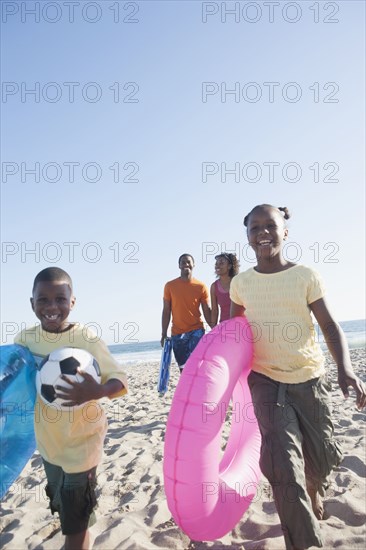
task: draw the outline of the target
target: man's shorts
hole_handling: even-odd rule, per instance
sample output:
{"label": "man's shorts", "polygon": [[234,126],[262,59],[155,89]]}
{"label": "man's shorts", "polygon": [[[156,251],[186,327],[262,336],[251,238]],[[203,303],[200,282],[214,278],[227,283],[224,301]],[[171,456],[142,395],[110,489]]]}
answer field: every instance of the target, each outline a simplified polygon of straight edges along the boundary
{"label": "man's shorts", "polygon": [[204,334],[204,329],[199,329],[192,331],[172,336],[172,345],[176,361],[179,367],[183,366],[198,343],[201,338]]}
{"label": "man's shorts", "polygon": [[49,463],[43,459],[44,466],[48,483],[46,487],[46,493],[50,500],[50,506],[52,514],[58,512],[60,517],[62,532],[65,535],[74,535],[86,530],[96,522],[95,514],[93,510],[96,505],[96,497],[95,493],[96,481],[96,467],[81,473],[67,473],[63,471],[61,467]]}

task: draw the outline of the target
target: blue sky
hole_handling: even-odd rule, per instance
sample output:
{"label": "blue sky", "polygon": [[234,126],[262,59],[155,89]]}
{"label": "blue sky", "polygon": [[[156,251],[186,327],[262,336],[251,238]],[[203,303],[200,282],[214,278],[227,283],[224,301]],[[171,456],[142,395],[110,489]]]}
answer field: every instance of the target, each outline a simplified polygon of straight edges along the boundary
{"label": "blue sky", "polygon": [[195,276],[209,285],[214,279],[214,255],[222,250],[239,252],[242,270],[254,265],[242,224],[243,216],[256,204],[266,202],[291,208],[288,258],[315,267],[324,277],[332,309],[339,320],[364,318],[364,150],[365,31],[363,2],[175,2],[104,2],[2,2],[2,179],[1,184],[2,206],[2,342],[11,343],[14,332],[35,319],[28,303],[34,276],[43,268],[58,264],[69,272],[74,281],[77,304],[71,319],[94,325],[109,344],[160,339],[163,283],[179,275],[177,260],[181,253],[190,252],[196,259]]}

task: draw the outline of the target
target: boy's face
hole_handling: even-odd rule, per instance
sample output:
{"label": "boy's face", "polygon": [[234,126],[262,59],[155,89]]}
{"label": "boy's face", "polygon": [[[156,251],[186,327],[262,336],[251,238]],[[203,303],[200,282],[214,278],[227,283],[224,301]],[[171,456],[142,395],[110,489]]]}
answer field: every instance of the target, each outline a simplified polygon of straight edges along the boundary
{"label": "boy's face", "polygon": [[75,303],[75,298],[69,285],[62,281],[45,281],[37,283],[31,299],[31,306],[36,316],[40,321],[43,330],[54,333],[61,332],[67,328],[69,324],[67,320],[70,312],[73,308]]}

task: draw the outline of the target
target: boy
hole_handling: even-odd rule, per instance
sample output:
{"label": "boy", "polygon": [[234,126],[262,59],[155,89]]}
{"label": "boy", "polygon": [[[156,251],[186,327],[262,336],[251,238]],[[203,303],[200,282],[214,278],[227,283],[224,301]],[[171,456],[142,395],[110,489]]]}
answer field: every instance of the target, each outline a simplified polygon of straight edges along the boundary
{"label": "boy", "polygon": [[71,278],[64,270],[56,267],[44,269],[35,277],[31,301],[31,306],[40,323],[29,329],[24,330],[16,336],[15,343],[25,346],[36,356],[46,357],[52,350],[63,347],[72,347],[85,349],[93,355],[99,363],[102,379],[99,385],[88,373],[82,373],[84,380],[80,384],[62,376],[71,386],[70,388],[56,387],[57,396],[65,399],[65,410],[57,410],[57,417],[50,407],[37,398],[35,412],[35,433],[38,449],[42,457],[48,483],[45,491],[50,500],[51,512],[59,512],[62,531],[65,536],[65,550],[88,550],[90,545],[88,527],[96,522],[93,509],[96,504],[95,490],[96,482],[96,468],[101,459],[104,439],[107,429],[107,420],[103,409],[95,403],[98,410],[98,418],[88,418],[82,407],[71,411],[68,407],[78,405],[105,397],[114,398],[127,394],[127,379],[120,367],[110,354],[105,343],[86,327],[76,323],[69,323],[68,317],[75,304]]}

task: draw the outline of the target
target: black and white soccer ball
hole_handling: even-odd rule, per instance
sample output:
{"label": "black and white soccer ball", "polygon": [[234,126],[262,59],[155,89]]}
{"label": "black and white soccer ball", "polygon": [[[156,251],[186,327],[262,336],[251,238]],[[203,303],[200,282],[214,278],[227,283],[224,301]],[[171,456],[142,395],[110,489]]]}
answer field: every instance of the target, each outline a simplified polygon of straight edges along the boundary
{"label": "black and white soccer ball", "polygon": [[[101,375],[99,365],[95,358],[88,351],[78,348],[64,347],[52,351],[40,364],[36,376],[36,388],[39,395],[44,403],[57,407],[62,406],[65,400],[56,396],[55,386],[70,387],[68,383],[60,377],[63,374],[69,378],[81,382],[84,380],[83,376],[76,371],[78,369],[89,374],[99,383],[101,382]],[[81,408],[84,405],[75,405],[73,409]]]}

